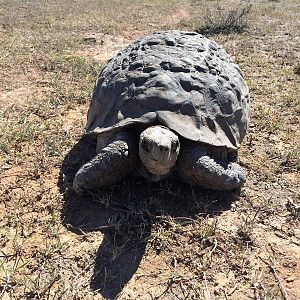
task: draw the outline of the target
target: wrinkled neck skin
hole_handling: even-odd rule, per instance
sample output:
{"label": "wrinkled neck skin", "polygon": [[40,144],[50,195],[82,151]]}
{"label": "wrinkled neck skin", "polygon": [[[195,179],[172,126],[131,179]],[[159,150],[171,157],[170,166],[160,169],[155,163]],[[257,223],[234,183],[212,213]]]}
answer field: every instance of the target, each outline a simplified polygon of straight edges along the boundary
{"label": "wrinkled neck skin", "polygon": [[157,181],[168,175],[175,165],[179,152],[180,148],[180,144],[178,136],[166,127],[159,125],[146,128],[140,135],[139,142],[139,154],[142,164],[142,165],[139,169],[140,173],[152,181]]}

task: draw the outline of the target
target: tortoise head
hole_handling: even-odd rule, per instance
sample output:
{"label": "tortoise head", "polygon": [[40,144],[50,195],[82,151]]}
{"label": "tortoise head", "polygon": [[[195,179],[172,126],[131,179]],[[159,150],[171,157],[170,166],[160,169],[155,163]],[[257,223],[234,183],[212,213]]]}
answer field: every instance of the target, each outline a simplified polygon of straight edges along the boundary
{"label": "tortoise head", "polygon": [[180,144],[178,136],[166,127],[158,125],[149,127],[143,131],[140,135],[139,142],[139,155],[143,165],[147,168],[149,172],[155,175],[164,175],[168,174],[172,167],[175,165],[180,148]]}

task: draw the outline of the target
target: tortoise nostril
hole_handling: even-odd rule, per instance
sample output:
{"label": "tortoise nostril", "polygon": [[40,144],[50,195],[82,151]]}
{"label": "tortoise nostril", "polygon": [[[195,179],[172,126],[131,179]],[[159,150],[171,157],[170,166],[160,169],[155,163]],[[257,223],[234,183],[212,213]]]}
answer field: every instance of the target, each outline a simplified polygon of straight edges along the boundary
{"label": "tortoise nostril", "polygon": [[142,142],[142,146],[145,151],[150,152],[150,148],[148,143],[144,140]]}
{"label": "tortoise nostril", "polygon": [[171,146],[171,150],[174,151],[176,151],[179,145],[179,142],[177,141],[173,141]]}

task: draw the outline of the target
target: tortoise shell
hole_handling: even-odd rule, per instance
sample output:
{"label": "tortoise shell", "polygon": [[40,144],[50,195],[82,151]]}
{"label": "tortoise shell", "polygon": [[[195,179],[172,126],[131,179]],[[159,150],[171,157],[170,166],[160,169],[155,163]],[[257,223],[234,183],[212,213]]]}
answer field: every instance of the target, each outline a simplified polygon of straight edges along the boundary
{"label": "tortoise shell", "polygon": [[215,42],[195,32],[184,32],[174,31],[157,32],[138,40],[120,52],[105,65],[95,85],[88,114],[86,133],[103,134],[118,132],[129,126],[140,124],[150,125],[154,123],[159,123],[166,126],[184,138],[215,146],[226,147],[230,149],[237,149],[245,136],[248,127],[250,106],[249,101],[248,88],[239,67],[234,63],[224,49]]}

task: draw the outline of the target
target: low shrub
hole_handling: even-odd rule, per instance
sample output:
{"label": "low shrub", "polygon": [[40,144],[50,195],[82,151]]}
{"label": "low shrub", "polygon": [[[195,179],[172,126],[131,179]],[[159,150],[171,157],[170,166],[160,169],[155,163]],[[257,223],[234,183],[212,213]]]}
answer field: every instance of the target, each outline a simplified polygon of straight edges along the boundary
{"label": "low shrub", "polygon": [[211,12],[212,11],[207,11],[207,15],[205,16],[205,20],[204,25],[199,27],[196,31],[201,34],[210,35],[222,33],[228,34],[231,33],[241,33],[246,29],[248,25],[247,18],[250,12],[251,8],[251,4],[241,7],[235,7],[228,10],[221,7],[220,3],[218,2],[217,6],[215,11]]}

